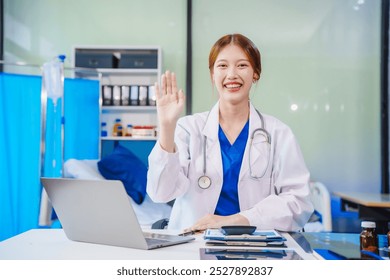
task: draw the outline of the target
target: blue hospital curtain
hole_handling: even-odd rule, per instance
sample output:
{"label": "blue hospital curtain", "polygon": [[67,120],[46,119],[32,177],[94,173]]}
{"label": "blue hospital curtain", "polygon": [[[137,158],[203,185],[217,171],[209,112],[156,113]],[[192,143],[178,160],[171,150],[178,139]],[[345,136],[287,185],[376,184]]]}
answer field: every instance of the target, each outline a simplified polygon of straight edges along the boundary
{"label": "blue hospital curtain", "polygon": [[[1,180],[0,187],[0,241],[30,229],[38,227],[38,220],[42,186],[40,185],[41,167],[40,149],[41,141],[41,77],[25,75],[0,73],[0,176]],[[64,106],[65,139],[64,150],[64,160],[69,158],[88,159],[98,159],[99,133],[99,81],[76,79],[65,79],[64,90],[65,101]],[[46,129],[49,136],[52,132],[52,122],[57,121],[62,122],[60,114],[53,114],[53,103],[48,99]],[[60,143],[56,141],[54,150],[50,145],[55,136],[51,137],[48,142],[47,153],[53,153],[57,156],[62,153]],[[45,174],[51,176],[58,176],[58,170],[51,170],[51,164],[45,164]],[[62,107],[60,99],[57,109]]]}
{"label": "blue hospital curtain", "polygon": [[40,99],[41,85],[41,77],[0,73],[0,181],[0,240],[10,237],[16,234],[35,227],[37,223],[37,218],[36,214],[39,210],[40,194],[41,196],[39,179],[40,171],[40,149],[41,103]]}
{"label": "blue hospital curtain", "polygon": [[83,159],[98,159],[99,155],[99,135],[100,131],[99,102],[99,81],[80,79],[65,79],[64,91],[65,99],[65,104],[64,108],[65,112],[65,150],[64,159],[66,160],[70,158]]}

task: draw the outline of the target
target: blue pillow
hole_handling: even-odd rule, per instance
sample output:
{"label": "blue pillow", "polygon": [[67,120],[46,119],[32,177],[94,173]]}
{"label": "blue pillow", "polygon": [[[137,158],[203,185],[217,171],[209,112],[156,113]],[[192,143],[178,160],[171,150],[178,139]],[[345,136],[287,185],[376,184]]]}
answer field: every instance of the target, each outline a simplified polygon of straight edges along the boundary
{"label": "blue pillow", "polygon": [[137,204],[141,204],[145,198],[146,192],[147,168],[141,160],[129,150],[121,145],[117,145],[111,154],[105,157],[98,162],[98,169],[104,178],[110,180],[119,180],[123,183],[128,194]]}

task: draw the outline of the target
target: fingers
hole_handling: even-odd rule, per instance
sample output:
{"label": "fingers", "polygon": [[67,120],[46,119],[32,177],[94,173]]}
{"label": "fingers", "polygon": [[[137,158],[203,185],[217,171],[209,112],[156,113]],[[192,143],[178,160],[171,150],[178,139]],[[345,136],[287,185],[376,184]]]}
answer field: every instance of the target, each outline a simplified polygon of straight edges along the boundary
{"label": "fingers", "polygon": [[170,72],[168,71],[167,70],[165,74],[164,72],[161,76],[161,88],[158,83],[159,82],[155,82],[155,89],[156,99],[157,101],[165,95],[167,94],[167,78],[166,74]]}
{"label": "fingers", "polygon": [[167,75],[163,74],[161,76],[161,90],[160,94],[163,95],[165,95],[167,93],[167,89],[166,76]]}
{"label": "fingers", "polygon": [[162,88],[162,92],[165,94],[177,94],[178,91],[177,86],[177,82],[176,75],[174,72],[166,71],[161,77]]}
{"label": "fingers", "polygon": [[177,82],[175,73],[172,73],[171,76],[171,84],[172,94],[178,94],[177,86]]}
{"label": "fingers", "polygon": [[172,74],[168,71],[167,70],[165,74],[166,86],[166,94],[170,94],[174,93],[172,91]]}
{"label": "fingers", "polygon": [[166,95],[175,95],[172,97],[176,97],[178,100],[178,102],[183,102],[184,98],[184,93],[182,89],[178,90],[177,83],[176,74],[167,70],[164,74],[161,75],[161,86],[158,85],[158,83],[155,83],[156,94],[156,98],[158,99]]}
{"label": "fingers", "polygon": [[222,216],[211,214],[207,214],[196,222],[192,227],[186,229],[185,231],[197,231],[204,230],[212,228],[219,228],[222,226],[226,225],[241,224],[245,224],[244,221],[238,221],[236,224],[232,219],[235,215],[226,216]]}
{"label": "fingers", "polygon": [[205,230],[209,228],[213,228],[216,226],[215,223],[216,222],[215,219],[216,215],[208,214],[200,219],[193,225],[189,228],[186,229],[186,231],[201,231]]}

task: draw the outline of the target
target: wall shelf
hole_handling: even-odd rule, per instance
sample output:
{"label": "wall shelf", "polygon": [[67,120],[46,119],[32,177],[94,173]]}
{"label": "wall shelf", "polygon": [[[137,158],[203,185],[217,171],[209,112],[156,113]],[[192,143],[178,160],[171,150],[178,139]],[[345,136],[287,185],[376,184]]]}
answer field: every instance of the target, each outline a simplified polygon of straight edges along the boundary
{"label": "wall shelf", "polygon": [[[123,141],[129,143],[147,141],[149,146],[151,141],[156,141],[157,137],[153,136],[134,136],[130,137],[124,136],[116,136],[113,131],[116,120],[119,119],[125,134],[128,126],[153,126],[158,132],[157,125],[157,110],[155,105],[154,88],[154,84],[159,81],[161,75],[162,55],[161,47],[157,46],[87,46],[78,46],[74,47],[74,60],[76,68],[89,69],[93,69],[100,74],[100,123],[106,123],[104,128],[107,132],[108,136],[100,137],[100,155],[103,148],[102,142],[107,143],[110,141]],[[85,72],[81,71],[75,74],[81,77],[86,77]],[[106,150],[103,154],[107,154]]]}

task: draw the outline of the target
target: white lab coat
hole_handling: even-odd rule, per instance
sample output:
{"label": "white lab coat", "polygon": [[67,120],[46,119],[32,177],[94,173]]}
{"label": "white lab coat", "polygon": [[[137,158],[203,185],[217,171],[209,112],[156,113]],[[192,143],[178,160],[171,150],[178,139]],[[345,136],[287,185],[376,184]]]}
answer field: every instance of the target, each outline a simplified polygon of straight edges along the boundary
{"label": "white lab coat", "polygon": [[[310,201],[308,184],[309,176],[301,151],[290,128],[274,117],[262,114],[265,122],[264,127],[271,136],[270,160],[267,168],[267,155],[269,150],[265,144],[259,145],[264,139],[261,135],[255,136],[249,157],[249,139],[254,129],[262,127],[260,118],[252,104],[250,104],[249,134],[239,176],[238,190],[240,209],[240,214],[246,217],[252,225],[256,226],[260,229],[275,229],[285,231],[295,231],[301,229],[307,221],[313,211],[313,207]],[[219,117],[219,102],[209,111],[179,118],[175,133],[176,153],[165,152],[157,142],[149,156],[149,166],[147,182],[147,192],[154,202],[168,202],[175,199],[169,223],[168,228],[181,230],[190,227],[199,219],[205,215],[214,213],[222,187],[223,179],[223,169],[218,135]],[[205,135],[207,140],[206,159],[206,175],[211,178],[212,184],[208,189],[201,189],[198,185],[198,178],[203,175],[204,157],[204,139]],[[265,175],[260,179],[253,179],[250,175],[249,158],[251,161],[252,175],[260,176],[259,171],[266,169]]]}

